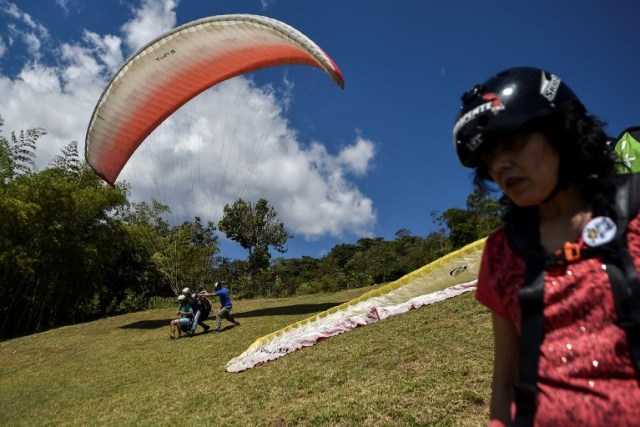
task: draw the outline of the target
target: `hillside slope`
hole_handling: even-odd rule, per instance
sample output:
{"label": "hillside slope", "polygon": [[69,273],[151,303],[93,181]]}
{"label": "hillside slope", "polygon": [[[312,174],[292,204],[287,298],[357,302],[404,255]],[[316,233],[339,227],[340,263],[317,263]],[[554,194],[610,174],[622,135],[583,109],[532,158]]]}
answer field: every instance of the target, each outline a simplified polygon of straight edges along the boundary
{"label": "hillside slope", "polygon": [[236,301],[233,312],[243,324],[237,328],[223,320],[223,333],[199,334],[192,338],[168,341],[168,325],[175,309],[151,310],[58,329],[0,343],[0,425],[233,425],[241,426],[254,425],[480,425],[487,422],[490,387],[492,343],[489,313],[474,301],[470,293],[337,336],[259,367],[237,374],[225,373],[225,362],[244,351],[256,338],[368,292],[369,287],[331,294],[321,294],[282,299],[261,299]]}

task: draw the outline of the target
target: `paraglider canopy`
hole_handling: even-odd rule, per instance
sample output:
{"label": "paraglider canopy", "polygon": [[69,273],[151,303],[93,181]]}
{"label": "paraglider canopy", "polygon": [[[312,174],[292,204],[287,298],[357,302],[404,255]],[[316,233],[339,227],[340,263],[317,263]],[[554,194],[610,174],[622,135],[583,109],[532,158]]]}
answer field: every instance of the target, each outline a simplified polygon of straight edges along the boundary
{"label": "paraglider canopy", "polygon": [[87,162],[102,179],[113,186],[121,170],[138,147],[155,128],[180,107],[195,96],[213,85],[238,75],[272,66],[294,64],[314,66],[323,70],[343,89],[344,82],[341,72],[331,58],[306,36],[290,26],[274,19],[255,15],[237,14],[215,16],[187,23],[153,40],[129,58],[111,80],[100,97],[92,115],[86,136],[85,155]]}

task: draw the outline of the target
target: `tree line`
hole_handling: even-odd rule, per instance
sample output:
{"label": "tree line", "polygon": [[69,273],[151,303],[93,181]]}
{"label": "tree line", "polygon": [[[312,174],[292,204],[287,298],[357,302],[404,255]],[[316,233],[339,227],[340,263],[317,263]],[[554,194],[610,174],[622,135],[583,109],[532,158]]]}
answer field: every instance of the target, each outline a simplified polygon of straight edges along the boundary
{"label": "tree line", "polygon": [[[2,136],[3,119],[0,115],[0,338],[11,338],[57,327],[148,308],[156,300],[175,296],[182,287],[210,289],[215,281],[224,281],[237,298],[262,297],[279,297],[318,292],[331,292],[393,281],[456,249],[485,236],[500,225],[498,200],[478,189],[468,196],[466,209],[452,208],[440,213],[432,212],[431,219],[440,229],[425,236],[416,236],[406,229],[398,229],[393,240],[363,238],[352,244],[338,244],[322,257],[272,258],[272,253],[286,253],[286,243],[292,236],[267,200],[247,201],[240,199],[226,206],[219,223],[204,222],[198,217],[180,224],[171,224],[164,218],[171,208],[157,201],[135,203],[129,200],[128,184],[124,183],[111,187],[103,183],[79,155],[77,141],[70,142],[42,171],[36,168],[35,157],[37,143],[47,132],[39,127]],[[246,260],[230,259],[220,255],[219,232],[241,245],[247,252]]]}

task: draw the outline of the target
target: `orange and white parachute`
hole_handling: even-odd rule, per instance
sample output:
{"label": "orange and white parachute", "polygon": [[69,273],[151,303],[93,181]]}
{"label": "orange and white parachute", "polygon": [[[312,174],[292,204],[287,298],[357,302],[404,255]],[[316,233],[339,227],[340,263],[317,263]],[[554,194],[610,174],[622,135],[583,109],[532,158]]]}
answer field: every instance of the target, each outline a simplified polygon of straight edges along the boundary
{"label": "orange and white parachute", "polygon": [[104,90],[94,110],[86,135],[85,156],[88,163],[103,180],[112,185],[131,156],[150,133],[175,111],[198,94],[216,84],[238,75],[272,66],[295,64],[314,66],[324,70],[339,87],[345,87],[342,75],[334,61],[305,35],[285,23],[267,17],[242,14],[209,17],[182,25],[150,42],[126,61]]}

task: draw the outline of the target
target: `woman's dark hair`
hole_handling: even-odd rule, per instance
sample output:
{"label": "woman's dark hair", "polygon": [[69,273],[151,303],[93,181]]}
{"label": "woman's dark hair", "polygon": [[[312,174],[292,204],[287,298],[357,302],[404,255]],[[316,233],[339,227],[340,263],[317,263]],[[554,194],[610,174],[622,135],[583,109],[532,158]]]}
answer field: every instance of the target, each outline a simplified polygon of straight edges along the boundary
{"label": "woman's dark hair", "polygon": [[[578,188],[584,200],[600,215],[614,216],[611,208],[615,192],[612,180],[606,179],[615,175],[616,159],[613,147],[609,145],[609,138],[604,131],[604,122],[588,113],[580,102],[576,100],[562,106],[559,113],[530,121],[517,129],[513,134],[523,134],[539,132],[546,136],[559,154],[560,160],[558,183],[554,191],[566,189],[571,183]],[[485,190],[491,190],[489,184],[491,180],[486,166],[482,165],[475,169],[474,184]],[[503,219],[508,222],[511,217],[524,209],[517,206],[507,198],[503,196]]]}

